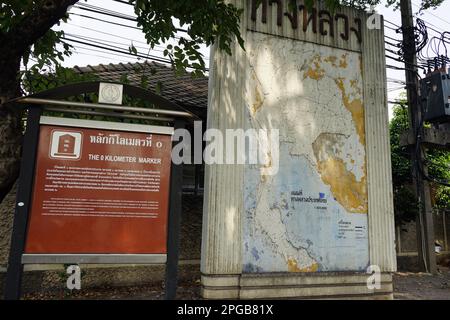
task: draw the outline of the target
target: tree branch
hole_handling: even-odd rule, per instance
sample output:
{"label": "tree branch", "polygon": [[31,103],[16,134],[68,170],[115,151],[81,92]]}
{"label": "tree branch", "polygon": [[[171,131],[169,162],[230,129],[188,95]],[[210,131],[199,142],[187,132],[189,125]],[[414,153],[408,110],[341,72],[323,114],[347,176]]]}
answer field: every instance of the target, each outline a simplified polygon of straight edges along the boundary
{"label": "tree branch", "polygon": [[40,0],[33,8],[30,12],[25,14],[21,22],[15,26],[5,35],[6,41],[9,41],[11,50],[14,50],[16,53],[21,55],[25,50],[43,36],[53,26],[64,17],[67,11],[68,7],[79,1],[77,0]]}

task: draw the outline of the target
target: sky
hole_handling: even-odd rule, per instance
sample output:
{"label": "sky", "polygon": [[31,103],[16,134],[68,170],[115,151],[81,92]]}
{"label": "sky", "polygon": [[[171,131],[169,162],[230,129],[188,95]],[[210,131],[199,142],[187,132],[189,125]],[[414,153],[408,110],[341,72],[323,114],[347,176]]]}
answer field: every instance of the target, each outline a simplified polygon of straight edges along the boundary
{"label": "sky", "polygon": [[[134,45],[142,56],[150,56],[157,59],[164,58],[163,53],[166,45],[158,46],[151,50],[146,43],[143,33],[137,28],[136,22],[132,21],[134,15],[132,6],[112,0],[88,0],[87,2],[81,1],[70,9],[71,14],[68,23],[63,23],[54,29],[64,29],[67,38],[88,43],[94,43],[101,47],[111,47],[116,50],[127,51],[130,45]],[[63,65],[67,67],[117,63],[144,61],[146,59],[115,52],[110,52],[100,48],[95,48],[79,43],[70,42],[75,48],[72,56],[64,60]],[[450,31],[450,18],[448,14],[450,10],[450,0],[446,0],[439,8],[426,11],[418,17],[424,20],[435,31],[428,29],[430,37],[437,36],[439,32]],[[400,10],[395,11],[392,7],[386,8],[384,4],[380,4],[375,8],[378,13],[383,15],[385,20],[385,36],[390,37],[386,40],[394,45],[394,39],[401,40],[401,35],[394,30],[401,24]],[[404,90],[405,72],[401,70],[387,69],[388,98],[390,102],[390,117],[392,117],[392,102],[396,101]],[[96,6],[110,11],[114,14],[126,15],[129,20],[96,13],[87,10],[96,10]],[[201,51],[204,55],[207,66],[209,62],[209,48],[202,46]],[[402,63],[386,58],[387,65],[402,67]],[[412,0],[414,14],[418,11],[420,0]],[[399,49],[387,43],[386,48],[396,51]],[[178,36],[183,36],[183,32],[179,32]],[[181,26],[184,30],[188,26]],[[97,18],[96,19],[88,18],[88,16]],[[394,56],[393,52],[387,55]]]}

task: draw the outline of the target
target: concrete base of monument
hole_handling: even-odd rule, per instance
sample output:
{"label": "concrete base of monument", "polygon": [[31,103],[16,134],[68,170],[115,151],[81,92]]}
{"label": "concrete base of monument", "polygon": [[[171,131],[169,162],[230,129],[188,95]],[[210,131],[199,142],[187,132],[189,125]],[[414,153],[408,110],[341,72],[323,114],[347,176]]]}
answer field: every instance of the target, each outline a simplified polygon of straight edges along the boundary
{"label": "concrete base of monument", "polygon": [[368,274],[362,273],[349,273],[328,272],[324,273],[294,273],[276,273],[254,274],[230,275],[207,275],[203,274],[201,279],[202,287],[201,293],[203,298],[208,299],[393,299],[393,291],[392,274],[388,273],[381,274],[381,281],[379,289],[369,289],[367,285]]}

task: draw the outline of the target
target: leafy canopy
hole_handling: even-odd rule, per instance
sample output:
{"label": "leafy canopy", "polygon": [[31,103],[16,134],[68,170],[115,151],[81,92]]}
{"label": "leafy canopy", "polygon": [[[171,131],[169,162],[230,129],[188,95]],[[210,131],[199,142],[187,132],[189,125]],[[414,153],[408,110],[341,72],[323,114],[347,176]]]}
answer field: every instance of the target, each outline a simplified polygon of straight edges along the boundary
{"label": "leafy canopy", "polygon": [[[188,68],[192,68],[195,75],[199,75],[206,71],[204,58],[199,50],[201,44],[210,45],[216,43],[219,49],[231,54],[230,46],[232,41],[236,39],[240,45],[244,47],[239,28],[242,11],[222,0],[127,0],[133,6],[137,17],[138,25],[142,28],[149,46],[153,47],[175,37],[177,30],[174,18],[178,20],[180,24],[188,29],[188,36],[179,38],[177,45],[168,45],[164,53],[172,62],[177,72],[181,73]],[[20,53],[26,66],[31,58],[33,62],[31,68],[46,71],[43,67],[56,66],[66,57],[70,55],[72,47],[63,40],[64,32],[48,29],[44,35],[36,39],[31,39],[30,43],[26,43],[27,49]],[[31,13],[39,14],[46,6],[50,6],[53,1],[39,0],[3,0],[0,6],[0,36],[13,32],[16,27],[29,23],[28,18]],[[326,6],[333,9],[341,5],[345,5],[365,9],[379,4],[381,0],[324,0]],[[434,8],[441,4],[444,0],[422,0],[421,5],[422,9]],[[66,22],[69,16],[65,14],[55,23]],[[387,5],[398,5],[399,0],[387,0]],[[305,0],[305,5],[312,6],[315,0]],[[74,4],[76,0],[59,1],[67,2],[67,6]],[[130,51],[136,53],[136,49],[131,44]]]}
{"label": "leafy canopy", "polygon": [[173,17],[177,19],[182,27],[187,27],[188,37],[180,37],[176,46],[168,45],[163,55],[169,56],[177,71],[182,71],[189,67],[199,71],[205,71],[205,63],[202,56],[199,52],[200,44],[213,45],[215,42],[219,49],[231,54],[231,43],[235,38],[243,48],[244,43],[241,37],[239,27],[241,11],[231,5],[219,0],[203,0],[173,1],[161,0],[157,1],[137,0],[129,0],[134,4],[139,26],[143,29],[147,41],[151,47],[175,37],[177,30]]}
{"label": "leafy canopy", "polygon": [[[216,44],[219,49],[231,54],[231,43],[236,39],[243,48],[244,44],[240,34],[239,27],[242,11],[222,0],[151,0],[128,0],[130,4],[134,6],[134,11],[137,17],[138,26],[142,29],[150,48],[176,37],[177,32],[176,19],[183,28],[187,28],[187,34],[178,38],[178,45],[168,45],[164,53],[171,61],[176,71],[180,73],[189,68],[194,69],[194,75],[201,75],[206,69],[204,58],[199,49],[202,44],[208,45]],[[49,28],[44,35],[26,44],[26,49],[20,52],[25,66],[31,59],[33,63],[30,69],[36,69],[40,71],[47,71],[52,66],[58,66],[65,56],[70,56],[72,47],[64,41],[64,32],[53,30]],[[42,0],[5,0],[0,5],[0,40],[2,35],[9,35],[13,37],[15,28],[28,24],[27,18],[33,13],[38,14],[42,7],[46,2]],[[67,12],[56,23],[65,22],[70,18]],[[135,48],[131,44],[130,53],[137,53]],[[78,1],[67,1],[70,5]]]}

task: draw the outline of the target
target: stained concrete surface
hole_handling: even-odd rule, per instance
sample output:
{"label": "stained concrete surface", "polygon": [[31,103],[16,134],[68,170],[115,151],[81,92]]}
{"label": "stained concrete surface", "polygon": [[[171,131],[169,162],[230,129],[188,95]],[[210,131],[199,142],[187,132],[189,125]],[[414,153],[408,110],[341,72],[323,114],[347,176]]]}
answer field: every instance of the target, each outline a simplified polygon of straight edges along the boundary
{"label": "stained concrete surface", "polygon": [[424,273],[399,272],[394,275],[394,298],[400,300],[450,300],[450,269],[446,267],[439,267],[439,273],[435,275]]}
{"label": "stained concrete surface", "polygon": [[[399,272],[394,274],[394,298],[397,300],[450,300],[450,269],[445,267],[440,267],[440,272],[436,275],[432,275],[424,273]],[[94,288],[77,292],[71,292],[67,290],[62,290],[45,293],[36,293],[24,295],[24,299],[31,300],[51,299],[103,299],[144,300],[160,300],[164,298],[164,287],[162,282],[140,286],[108,287]],[[186,280],[179,283],[179,287],[177,295],[177,299],[188,300],[194,300],[201,299],[200,294],[200,281],[199,276],[195,276],[190,280]]]}

